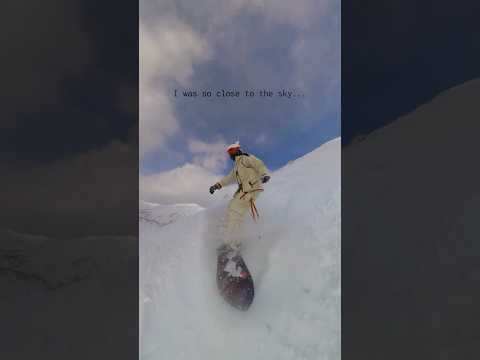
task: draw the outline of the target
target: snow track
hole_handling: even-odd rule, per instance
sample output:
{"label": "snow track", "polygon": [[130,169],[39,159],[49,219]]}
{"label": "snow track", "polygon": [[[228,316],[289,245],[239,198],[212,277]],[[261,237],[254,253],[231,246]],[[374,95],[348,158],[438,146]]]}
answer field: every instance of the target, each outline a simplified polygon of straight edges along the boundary
{"label": "snow track", "polygon": [[264,192],[256,202],[261,216],[256,225],[251,218],[246,219],[243,231],[243,255],[254,279],[257,294],[248,312],[241,312],[227,305],[218,294],[215,281],[216,267],[216,247],[222,239],[222,222],[228,200],[224,198],[213,207],[179,219],[175,222],[162,227],[150,222],[140,222],[140,333],[141,359],[233,360],[240,359],[284,360],[303,359],[340,359],[340,139],[335,139],[274,173]]}

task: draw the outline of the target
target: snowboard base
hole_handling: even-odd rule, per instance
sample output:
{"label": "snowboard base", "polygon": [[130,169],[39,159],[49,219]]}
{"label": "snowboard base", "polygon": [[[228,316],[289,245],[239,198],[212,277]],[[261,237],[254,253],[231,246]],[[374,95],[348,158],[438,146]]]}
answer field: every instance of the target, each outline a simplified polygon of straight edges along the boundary
{"label": "snowboard base", "polygon": [[240,253],[224,245],[222,245],[217,251],[218,255],[217,260],[217,286],[220,293],[227,303],[236,308],[243,311],[248,310],[253,301],[254,295],[254,285],[252,277]]}

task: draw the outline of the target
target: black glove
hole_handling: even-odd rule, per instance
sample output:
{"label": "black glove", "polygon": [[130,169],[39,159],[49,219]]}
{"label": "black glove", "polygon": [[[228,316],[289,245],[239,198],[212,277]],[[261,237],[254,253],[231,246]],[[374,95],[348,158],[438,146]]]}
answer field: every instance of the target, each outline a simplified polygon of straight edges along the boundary
{"label": "black glove", "polygon": [[215,190],[222,188],[220,187],[222,186],[218,183],[214,184],[216,185],[211,186],[209,191],[210,191],[211,194],[213,194]]}
{"label": "black glove", "polygon": [[262,183],[265,183],[269,181],[270,180],[270,176],[266,175],[262,177]]}

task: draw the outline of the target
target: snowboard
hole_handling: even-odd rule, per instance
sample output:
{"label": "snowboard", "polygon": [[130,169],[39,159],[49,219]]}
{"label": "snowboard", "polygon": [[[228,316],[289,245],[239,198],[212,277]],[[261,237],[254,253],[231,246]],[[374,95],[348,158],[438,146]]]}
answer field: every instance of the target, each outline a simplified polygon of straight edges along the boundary
{"label": "snowboard", "polygon": [[227,303],[240,310],[247,311],[253,301],[254,295],[254,285],[252,277],[239,251],[235,251],[228,247],[222,246],[217,251],[217,286],[220,293]]}

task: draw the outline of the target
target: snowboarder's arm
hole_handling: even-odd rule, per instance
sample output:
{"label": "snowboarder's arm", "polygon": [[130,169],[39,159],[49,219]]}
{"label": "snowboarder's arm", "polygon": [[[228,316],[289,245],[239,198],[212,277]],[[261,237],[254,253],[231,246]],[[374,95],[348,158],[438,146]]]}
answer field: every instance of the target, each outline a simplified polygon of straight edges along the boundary
{"label": "snowboarder's arm", "polygon": [[222,178],[218,183],[222,187],[226,186],[234,182],[235,182],[235,180],[234,169],[232,169],[229,174]]}

